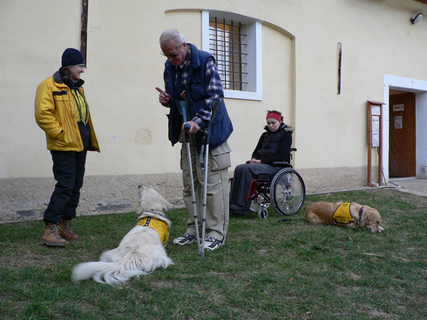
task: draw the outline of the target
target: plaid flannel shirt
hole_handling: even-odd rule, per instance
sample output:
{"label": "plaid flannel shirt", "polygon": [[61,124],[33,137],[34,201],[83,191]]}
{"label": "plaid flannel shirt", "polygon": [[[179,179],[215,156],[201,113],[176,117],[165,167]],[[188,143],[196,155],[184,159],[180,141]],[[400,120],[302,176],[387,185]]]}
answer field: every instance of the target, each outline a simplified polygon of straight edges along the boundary
{"label": "plaid flannel shirt", "polygon": [[[211,118],[212,112],[212,102],[215,100],[221,101],[224,96],[222,83],[216,66],[212,58],[209,58],[206,67],[205,82],[207,85],[205,89],[207,94],[208,98],[206,98],[202,107],[196,114],[192,120],[192,121],[196,122],[201,128],[203,122],[209,122]],[[190,46],[185,60],[181,65],[174,67],[176,68],[181,68],[182,72],[182,79],[184,89],[186,86],[188,77],[191,65],[191,53]],[[165,86],[166,92],[169,92],[169,85],[167,80],[165,77]],[[177,79],[175,77],[175,85]]]}

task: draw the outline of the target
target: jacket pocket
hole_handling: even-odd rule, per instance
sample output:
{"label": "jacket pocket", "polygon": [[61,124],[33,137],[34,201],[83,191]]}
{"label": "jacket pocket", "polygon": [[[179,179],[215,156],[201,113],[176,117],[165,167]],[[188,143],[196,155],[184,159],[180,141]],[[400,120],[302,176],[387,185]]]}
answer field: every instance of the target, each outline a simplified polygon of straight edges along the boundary
{"label": "jacket pocket", "polygon": [[189,90],[191,94],[191,98],[193,101],[197,101],[205,98],[206,96],[206,94],[205,89],[201,81],[194,81],[190,83],[189,84]]}

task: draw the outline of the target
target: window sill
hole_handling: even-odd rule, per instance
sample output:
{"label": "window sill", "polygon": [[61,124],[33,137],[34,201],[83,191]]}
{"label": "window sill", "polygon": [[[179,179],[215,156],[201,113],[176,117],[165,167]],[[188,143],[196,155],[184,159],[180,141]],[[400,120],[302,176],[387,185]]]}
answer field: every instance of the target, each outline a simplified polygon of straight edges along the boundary
{"label": "window sill", "polygon": [[227,98],[233,99],[250,100],[262,101],[262,92],[252,92],[244,91],[228,90],[224,89],[224,97]]}

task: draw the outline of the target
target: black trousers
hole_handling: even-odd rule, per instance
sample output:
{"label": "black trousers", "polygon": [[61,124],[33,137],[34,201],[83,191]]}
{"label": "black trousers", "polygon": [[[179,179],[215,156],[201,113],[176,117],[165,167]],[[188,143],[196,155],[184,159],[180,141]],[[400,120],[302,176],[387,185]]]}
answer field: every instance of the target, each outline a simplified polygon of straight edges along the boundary
{"label": "black trousers", "polygon": [[230,192],[230,203],[238,206],[239,207],[248,207],[246,200],[250,185],[250,182],[259,174],[267,174],[272,175],[279,171],[281,168],[266,164],[241,164],[235,168],[233,180],[232,185]]}
{"label": "black trousers", "polygon": [[57,182],[48,206],[44,214],[44,221],[46,224],[50,222],[55,223],[59,222],[63,219],[74,219],[76,216],[76,209],[78,205],[80,196],[80,190],[83,185],[84,176],[87,151],[89,144],[89,126],[84,126],[79,123],[80,132],[85,146],[84,150],[80,152],[66,151],[51,151],[53,163],[53,171],[54,177]]}

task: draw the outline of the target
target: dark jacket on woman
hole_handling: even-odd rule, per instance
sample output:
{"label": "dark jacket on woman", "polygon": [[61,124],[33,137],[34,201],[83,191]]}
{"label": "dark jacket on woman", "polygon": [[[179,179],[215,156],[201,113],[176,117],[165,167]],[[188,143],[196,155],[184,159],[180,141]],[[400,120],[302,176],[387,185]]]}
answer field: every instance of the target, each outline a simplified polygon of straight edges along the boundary
{"label": "dark jacket on woman", "polygon": [[253,150],[252,158],[259,159],[263,163],[267,164],[271,164],[276,161],[287,161],[290,153],[290,149],[292,144],[292,136],[293,128],[286,125],[282,123],[279,128],[276,132],[271,132],[267,125],[265,128],[266,132],[262,134],[254,151]]}

